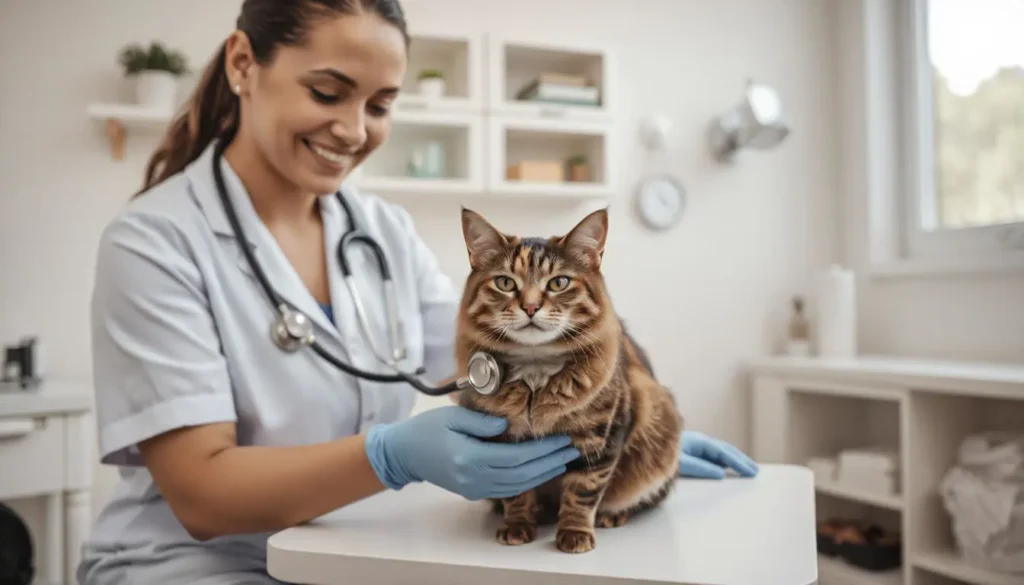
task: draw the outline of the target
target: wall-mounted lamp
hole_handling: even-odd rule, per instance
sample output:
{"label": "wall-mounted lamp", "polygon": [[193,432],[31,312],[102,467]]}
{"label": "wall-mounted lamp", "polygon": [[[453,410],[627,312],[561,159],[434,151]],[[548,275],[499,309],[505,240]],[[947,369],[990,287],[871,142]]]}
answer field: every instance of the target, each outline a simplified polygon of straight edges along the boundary
{"label": "wall-mounted lamp", "polygon": [[775,147],[785,139],[790,133],[789,123],[783,110],[781,101],[776,91],[768,86],[748,81],[741,101],[731,109],[715,118],[712,123],[709,132],[709,141],[713,156],[720,162],[731,162],[739,150],[746,148],[765,150]]}

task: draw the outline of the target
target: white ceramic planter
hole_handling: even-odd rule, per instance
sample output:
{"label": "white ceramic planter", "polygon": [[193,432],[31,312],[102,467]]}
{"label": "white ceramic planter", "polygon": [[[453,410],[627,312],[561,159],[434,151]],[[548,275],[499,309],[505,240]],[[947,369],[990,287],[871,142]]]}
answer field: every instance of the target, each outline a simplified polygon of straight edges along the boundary
{"label": "white ceramic planter", "polygon": [[440,78],[426,78],[418,81],[418,85],[419,93],[425,97],[432,99],[438,99],[443,97],[445,92],[445,80]]}
{"label": "white ceramic planter", "polygon": [[136,74],[136,100],[138,105],[149,108],[164,110],[172,110],[176,107],[177,89],[177,79],[173,74],[163,71],[143,71]]}

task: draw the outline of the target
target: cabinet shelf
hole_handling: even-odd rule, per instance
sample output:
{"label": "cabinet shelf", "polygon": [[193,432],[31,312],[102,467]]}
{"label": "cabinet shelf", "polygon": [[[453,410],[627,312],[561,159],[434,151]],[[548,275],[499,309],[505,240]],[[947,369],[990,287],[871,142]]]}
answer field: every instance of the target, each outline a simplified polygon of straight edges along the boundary
{"label": "cabinet shelf", "polygon": [[815,481],[816,490],[820,493],[860,503],[867,504],[890,510],[898,511],[903,509],[903,501],[901,497],[896,495],[875,494],[868,492],[848,487],[836,482],[822,481]]}
{"label": "cabinet shelf", "polygon": [[943,551],[920,553],[913,558],[913,566],[950,578],[955,579],[974,585],[1020,585],[1023,578],[1019,575],[1002,574],[971,566],[960,558],[959,554],[952,550],[943,550]]}
{"label": "cabinet shelf", "polygon": [[880,572],[868,571],[849,564],[840,559],[833,558],[823,555],[818,555],[818,562],[819,582],[823,585],[903,585],[903,573],[900,569]]}

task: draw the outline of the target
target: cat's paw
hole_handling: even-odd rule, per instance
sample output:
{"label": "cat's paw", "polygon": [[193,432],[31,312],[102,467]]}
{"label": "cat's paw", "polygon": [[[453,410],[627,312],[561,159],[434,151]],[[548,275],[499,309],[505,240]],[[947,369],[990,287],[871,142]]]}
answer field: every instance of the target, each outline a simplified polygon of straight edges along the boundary
{"label": "cat's paw", "polygon": [[629,519],[629,514],[625,512],[607,513],[599,512],[596,517],[595,521],[595,525],[600,528],[611,528],[623,526]]}
{"label": "cat's paw", "polygon": [[595,537],[593,532],[586,532],[575,530],[563,530],[559,529],[556,534],[556,545],[559,551],[570,553],[583,553],[592,550],[595,546]]}
{"label": "cat's paw", "polygon": [[536,539],[536,526],[531,524],[510,524],[497,531],[497,541],[506,545],[519,545],[529,543]]}

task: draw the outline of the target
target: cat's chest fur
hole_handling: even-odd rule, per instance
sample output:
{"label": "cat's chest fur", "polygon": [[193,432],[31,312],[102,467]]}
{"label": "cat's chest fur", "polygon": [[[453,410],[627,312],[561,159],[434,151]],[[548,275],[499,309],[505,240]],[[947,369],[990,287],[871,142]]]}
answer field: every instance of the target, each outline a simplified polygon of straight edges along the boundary
{"label": "cat's chest fur", "polygon": [[505,361],[506,372],[505,376],[507,382],[522,381],[531,391],[535,392],[545,387],[553,376],[557,374],[565,367],[568,359],[564,356],[543,356],[524,354],[506,356]]}

